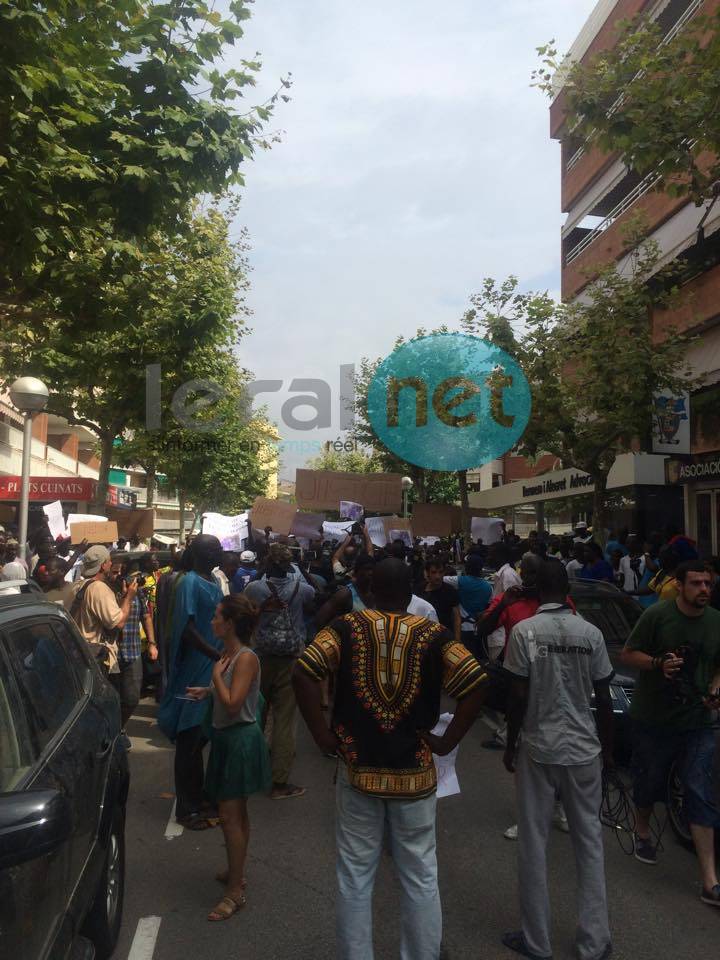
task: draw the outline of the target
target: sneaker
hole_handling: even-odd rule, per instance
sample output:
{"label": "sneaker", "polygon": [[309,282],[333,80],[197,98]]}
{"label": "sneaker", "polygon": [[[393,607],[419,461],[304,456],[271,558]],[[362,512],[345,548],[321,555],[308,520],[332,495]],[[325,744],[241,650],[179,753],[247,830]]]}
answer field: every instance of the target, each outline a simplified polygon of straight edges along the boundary
{"label": "sneaker", "polygon": [[613,950],[612,943],[608,943],[605,949],[595,960],[608,960],[612,956]]}
{"label": "sneaker", "polygon": [[565,833],[569,833],[570,830],[566,814],[561,803],[556,802],[554,808],[552,823],[556,828]]}
{"label": "sneaker", "polygon": [[504,831],[503,836],[506,839],[513,841],[517,841],[518,837],[518,825],[512,825]]}
{"label": "sneaker", "polygon": [[703,889],[700,900],[706,904],[717,907],[720,907],[720,884],[716,884],[710,891]]}
{"label": "sneaker", "polygon": [[634,839],[634,855],[637,860],[646,864],[653,865],[657,865],[657,857],[656,848],[650,839],[644,839],[635,834]]}
{"label": "sneaker", "polygon": [[515,931],[504,934],[501,939],[504,946],[513,951],[531,960],[552,960],[552,956],[541,956],[530,951],[522,931]]}
{"label": "sneaker", "polygon": [[132,749],[132,741],[123,729],[120,733],[120,742],[123,747],[128,751]]}

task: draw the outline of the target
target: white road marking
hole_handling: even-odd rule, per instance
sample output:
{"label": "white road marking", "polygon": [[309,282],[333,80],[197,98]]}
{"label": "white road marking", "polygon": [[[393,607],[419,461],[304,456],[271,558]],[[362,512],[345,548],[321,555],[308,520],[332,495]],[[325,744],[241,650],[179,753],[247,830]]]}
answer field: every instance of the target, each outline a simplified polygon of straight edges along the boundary
{"label": "white road marking", "polygon": [[173,801],[172,809],[170,815],[170,817],[165,830],[165,838],[170,839],[177,838],[183,834],[183,828],[181,824],[177,823],[176,818],[176,801]]}
{"label": "white road marking", "polygon": [[139,919],[135,935],[128,956],[128,960],[152,960],[161,922],[161,917],[150,916]]}

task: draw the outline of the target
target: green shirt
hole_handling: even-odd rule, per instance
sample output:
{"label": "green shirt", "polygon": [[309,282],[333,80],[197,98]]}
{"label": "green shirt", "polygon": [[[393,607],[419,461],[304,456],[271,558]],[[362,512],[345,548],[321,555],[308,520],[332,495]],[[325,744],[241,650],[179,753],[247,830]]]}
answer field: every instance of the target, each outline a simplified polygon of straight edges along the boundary
{"label": "green shirt", "polygon": [[669,681],[660,669],[640,672],[632,699],[630,715],[642,723],[677,733],[700,728],[711,724],[711,715],[702,702],[714,677],[720,670],[720,612],[707,606],[699,617],[688,617],[680,611],[674,599],[653,605],[643,613],[629,637],[626,645],[628,649],[642,652],[652,657],[661,656],[670,652],[680,652],[686,662],[674,679]]}

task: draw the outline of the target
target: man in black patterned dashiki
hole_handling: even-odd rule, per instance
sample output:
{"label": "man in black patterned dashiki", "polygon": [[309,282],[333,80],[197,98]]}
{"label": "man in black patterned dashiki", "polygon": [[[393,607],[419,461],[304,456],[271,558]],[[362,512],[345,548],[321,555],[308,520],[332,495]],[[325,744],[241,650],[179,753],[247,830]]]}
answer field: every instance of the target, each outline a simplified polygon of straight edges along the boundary
{"label": "man in black patterned dashiki", "polygon": [[[336,802],[337,877],[338,887],[336,926],[338,960],[372,960],[372,895],[386,820],[389,828],[393,857],[402,888],[401,915],[401,960],[438,960],[442,934],[442,916],[437,877],[436,846],[436,776],[432,753],[447,755],[471,727],[482,704],[487,677],[475,658],[440,625],[406,612],[411,596],[410,568],[398,559],[387,559],[376,566],[373,587],[376,608],[352,612],[336,620],[318,634],[300,658],[293,674],[296,696],[307,725],[323,752],[337,751],[344,761],[338,775]],[[442,689],[458,701],[455,717],[441,738],[428,732],[438,721]],[[321,681],[330,673],[336,674],[336,694],[330,730],[321,709]]]}

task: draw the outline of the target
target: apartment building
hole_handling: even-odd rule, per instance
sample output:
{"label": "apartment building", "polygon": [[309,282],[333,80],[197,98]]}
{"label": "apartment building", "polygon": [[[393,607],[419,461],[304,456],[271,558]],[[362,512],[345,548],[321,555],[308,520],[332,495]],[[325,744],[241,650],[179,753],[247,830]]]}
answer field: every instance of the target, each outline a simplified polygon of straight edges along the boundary
{"label": "apartment building", "polygon": [[[657,269],[675,260],[684,263],[686,280],[672,310],[657,311],[652,321],[654,337],[659,343],[671,327],[698,337],[687,356],[702,385],[690,399],[690,448],[681,455],[667,458],[664,469],[667,488],[663,500],[674,514],[681,501],[684,525],[697,540],[703,555],[720,554],[720,203],[710,209],[654,189],[658,178],[653,173],[643,178],[628,170],[619,157],[601,152],[597,147],[578,142],[566,121],[563,91],[560,87],[550,110],[551,134],[561,144],[562,211],[567,215],[562,231],[562,296],[568,302],[580,297],[598,266],[615,260],[620,271],[627,269],[631,253],[622,231],[630,216],[641,214],[662,254]],[[720,0],[600,0],[569,54],[573,60],[582,60],[612,46],[617,41],[619,21],[641,14],[654,18],[666,43],[698,15],[715,13],[720,7]],[[704,217],[703,233],[697,229]]]}
{"label": "apartment building", "polygon": [[[653,318],[654,336],[659,342],[670,327],[699,336],[688,357],[696,374],[704,378],[703,386],[690,400],[690,450],[679,457],[654,455],[650,450],[620,455],[611,474],[609,488],[617,491],[612,522],[648,532],[669,520],[684,524],[706,555],[720,553],[720,299],[720,204],[716,204],[705,219],[703,236],[699,243],[698,225],[707,212],[682,197],[673,197],[656,189],[657,176],[641,177],[627,168],[618,156],[601,152],[595,145],[580,141],[568,122],[561,75],[550,110],[551,135],[561,147],[561,204],[565,219],[561,237],[562,298],[569,302],[581,297],[600,267],[614,261],[621,272],[629,269],[631,254],[623,230],[630,217],[641,214],[662,254],[656,268],[682,258],[688,278],[672,311],[658,311]],[[599,0],[568,54],[573,62],[586,60],[617,43],[620,22],[642,14],[655,19],[665,43],[700,13],[712,13],[720,7],[720,0]],[[571,498],[586,498],[592,484],[562,488],[564,470],[548,473],[544,462],[517,467],[512,456],[481,475],[480,492],[472,496],[473,505],[500,512],[529,503],[547,503],[546,490],[554,497],[569,494],[569,512],[575,515]],[[522,483],[522,477],[512,476],[513,470],[542,477],[542,483]]]}

